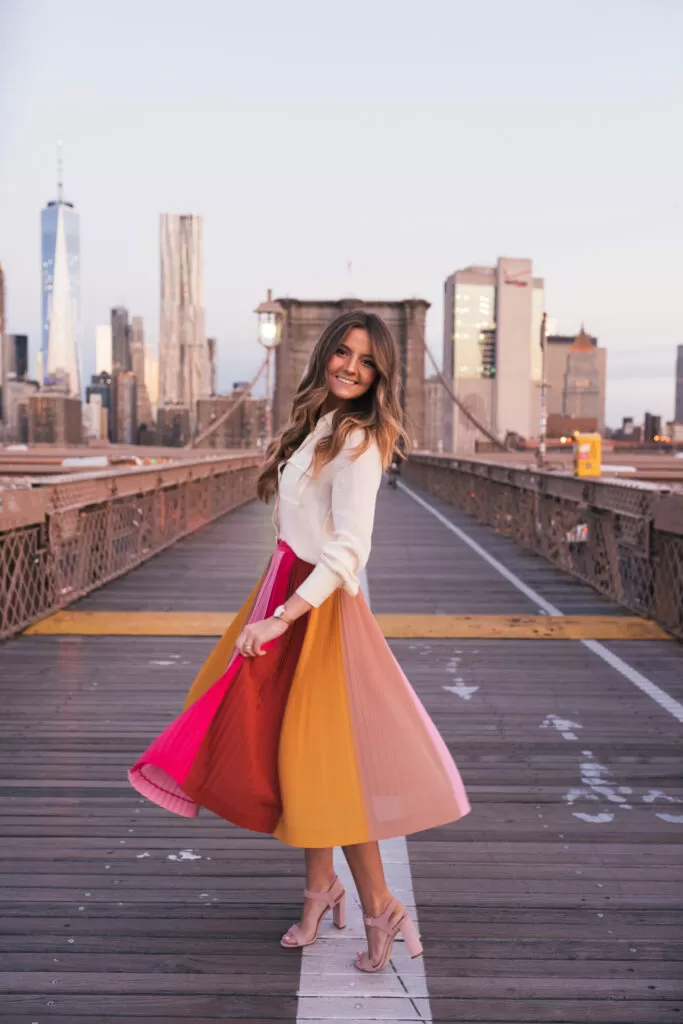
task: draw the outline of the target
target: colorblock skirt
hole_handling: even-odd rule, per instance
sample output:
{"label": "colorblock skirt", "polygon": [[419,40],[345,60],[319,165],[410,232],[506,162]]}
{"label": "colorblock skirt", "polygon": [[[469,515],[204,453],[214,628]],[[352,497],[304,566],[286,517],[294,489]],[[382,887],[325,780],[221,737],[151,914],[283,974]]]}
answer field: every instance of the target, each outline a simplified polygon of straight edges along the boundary
{"label": "colorblock skirt", "polygon": [[458,770],[443,741],[390,650],[362,594],[353,597],[341,589],[297,621],[259,657],[245,659],[234,649],[237,637],[245,623],[266,618],[296,590],[313,568],[281,540],[262,578],[201,669],[188,694],[183,711],[150,746],[129,772],[130,783],[143,795],[172,812],[192,818],[202,806],[242,828],[274,835],[288,845],[300,847],[331,847],[402,836],[457,820],[470,809]]}

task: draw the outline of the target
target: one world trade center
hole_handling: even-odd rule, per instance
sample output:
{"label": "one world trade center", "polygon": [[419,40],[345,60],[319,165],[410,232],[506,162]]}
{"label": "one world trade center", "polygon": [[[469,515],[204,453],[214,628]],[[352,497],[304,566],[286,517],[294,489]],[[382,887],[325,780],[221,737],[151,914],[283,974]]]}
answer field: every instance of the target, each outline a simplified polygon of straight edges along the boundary
{"label": "one world trade center", "polygon": [[60,160],[57,200],[49,201],[41,213],[42,269],[42,333],[41,356],[43,384],[61,385],[69,395],[80,396],[81,389],[78,341],[80,306],[80,255],[79,216],[72,203],[64,200]]}

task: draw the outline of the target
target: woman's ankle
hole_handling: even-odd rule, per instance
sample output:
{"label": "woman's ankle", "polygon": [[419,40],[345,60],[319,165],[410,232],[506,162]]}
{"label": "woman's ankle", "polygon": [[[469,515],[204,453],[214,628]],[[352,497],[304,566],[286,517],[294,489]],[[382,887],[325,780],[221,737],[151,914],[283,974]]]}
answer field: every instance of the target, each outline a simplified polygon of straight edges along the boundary
{"label": "woman's ankle", "polygon": [[362,901],[363,912],[365,916],[375,918],[379,917],[386,911],[394,899],[390,891],[387,889],[382,892],[375,893],[368,895],[367,899]]}
{"label": "woman's ankle", "polygon": [[306,879],[306,890],[318,893],[325,893],[332,887],[337,877],[333,869],[331,873],[327,872],[321,873],[316,873]]}

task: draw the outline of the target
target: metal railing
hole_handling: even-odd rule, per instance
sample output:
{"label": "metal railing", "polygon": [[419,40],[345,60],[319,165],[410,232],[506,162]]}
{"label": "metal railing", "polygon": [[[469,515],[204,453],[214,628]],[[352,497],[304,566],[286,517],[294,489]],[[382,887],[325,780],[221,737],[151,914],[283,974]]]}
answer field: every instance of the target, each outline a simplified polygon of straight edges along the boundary
{"label": "metal railing", "polygon": [[601,479],[578,479],[568,474],[445,456],[413,454],[402,472],[407,481],[459,508],[525,548],[541,554],[553,564],[574,575],[623,606],[655,620],[672,633],[683,638],[683,491],[646,483]]}
{"label": "metal railing", "polygon": [[163,466],[146,466],[34,479],[30,488],[0,491],[0,639],[9,637],[50,612],[60,609],[92,590],[125,573],[188,534],[255,497],[255,487],[262,456],[254,453],[183,461]]}

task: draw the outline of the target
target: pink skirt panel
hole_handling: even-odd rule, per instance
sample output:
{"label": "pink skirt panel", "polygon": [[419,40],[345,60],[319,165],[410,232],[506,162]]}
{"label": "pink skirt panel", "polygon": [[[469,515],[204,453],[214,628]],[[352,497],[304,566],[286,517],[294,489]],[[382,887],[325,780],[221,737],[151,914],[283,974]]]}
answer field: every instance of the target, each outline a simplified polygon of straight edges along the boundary
{"label": "pink skirt panel", "polygon": [[[129,782],[142,795],[169,811],[187,817],[196,817],[199,807],[182,788],[208,730],[244,660],[236,649],[231,656],[225,672],[207,692],[180,715],[157,737],[128,773]],[[280,541],[270,561],[262,584],[247,621],[254,622],[268,617],[285,599],[288,576],[296,556],[289,546]],[[267,651],[272,643],[263,646]]]}

